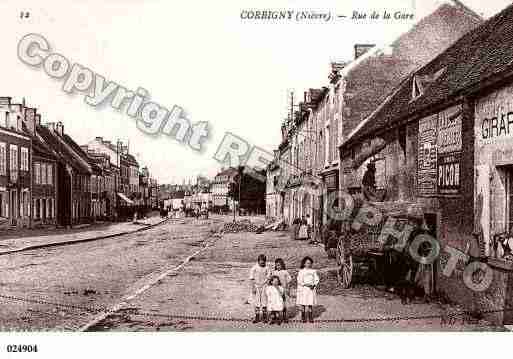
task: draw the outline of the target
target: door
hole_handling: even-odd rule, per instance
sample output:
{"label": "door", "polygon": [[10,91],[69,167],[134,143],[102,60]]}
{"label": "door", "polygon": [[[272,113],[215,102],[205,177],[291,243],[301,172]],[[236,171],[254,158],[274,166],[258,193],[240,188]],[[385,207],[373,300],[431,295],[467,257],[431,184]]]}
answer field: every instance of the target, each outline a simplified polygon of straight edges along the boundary
{"label": "door", "polygon": [[10,195],[10,215],[11,213],[10,220],[10,224],[14,226],[17,224],[17,218],[19,213],[18,200],[17,191],[15,190],[11,190]]}
{"label": "door", "polygon": [[509,233],[513,233],[513,167],[508,166],[505,171],[506,177],[506,229]]}

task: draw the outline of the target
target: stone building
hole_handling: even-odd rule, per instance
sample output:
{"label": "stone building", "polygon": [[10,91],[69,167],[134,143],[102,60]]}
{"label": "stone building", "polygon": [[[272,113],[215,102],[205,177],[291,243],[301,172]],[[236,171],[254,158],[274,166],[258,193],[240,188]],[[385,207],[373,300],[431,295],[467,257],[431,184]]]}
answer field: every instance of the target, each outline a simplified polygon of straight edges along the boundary
{"label": "stone building", "polygon": [[[353,61],[332,63],[328,78],[329,82],[327,86],[320,89],[313,89],[308,91],[297,115],[285,124],[285,135],[279,148],[282,155],[281,161],[290,162],[295,172],[288,184],[289,190],[285,194],[283,213],[289,224],[292,219],[305,214],[313,215],[316,227],[320,229],[327,221],[327,207],[337,205],[336,196],[330,196],[340,189],[351,190],[358,187],[364,172],[353,173],[354,169],[350,167],[341,168],[340,164],[338,148],[353,131],[357,130],[364,119],[372,114],[394,89],[414,70],[427,63],[452,44],[460,37],[477,26],[482,22],[482,18],[458,1],[446,1],[429,14],[421,19],[405,33],[386,46],[355,45],[355,55]],[[384,170],[384,163],[375,158],[381,174]],[[334,203],[328,203],[331,197],[335,198]],[[307,175],[308,181],[302,180]]]}
{"label": "stone building", "polygon": [[[513,257],[508,240],[512,233],[512,213],[511,209],[513,164],[513,50],[513,5],[468,33],[436,58],[410,75],[346,140],[341,147],[341,157],[345,167],[357,169],[369,158],[378,157],[384,160],[386,191],[385,202],[393,206],[421,208],[426,223],[442,248],[432,274],[436,291],[497,323],[513,323],[512,311],[502,311],[513,306]],[[449,261],[455,259],[455,267],[447,269]]]}

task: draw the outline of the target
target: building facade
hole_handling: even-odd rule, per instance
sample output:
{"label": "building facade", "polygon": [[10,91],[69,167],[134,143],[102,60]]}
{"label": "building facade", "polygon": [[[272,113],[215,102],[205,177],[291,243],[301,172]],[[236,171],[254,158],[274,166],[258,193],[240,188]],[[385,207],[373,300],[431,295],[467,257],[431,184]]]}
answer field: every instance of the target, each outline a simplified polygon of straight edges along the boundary
{"label": "building facade", "polygon": [[[513,95],[513,59],[511,31],[513,31],[513,5],[509,7],[463,37],[432,61],[409,76],[380,107],[341,147],[342,160],[346,166],[358,169],[370,158],[378,156],[384,160],[386,190],[385,205],[420,208],[426,224],[442,249],[432,268],[431,276],[434,282],[428,290],[436,291],[474,312],[484,313],[485,318],[499,324],[512,324],[513,318],[510,310],[513,299],[513,258],[508,238],[511,238],[511,178],[513,149],[510,131],[513,127],[513,110],[510,105]],[[455,260],[454,268],[448,268],[449,260]]]}
{"label": "building facade", "polygon": [[26,228],[31,226],[31,152],[31,138],[23,131],[22,122],[22,105],[15,104],[11,104],[11,98],[2,97],[0,100],[0,228]]}

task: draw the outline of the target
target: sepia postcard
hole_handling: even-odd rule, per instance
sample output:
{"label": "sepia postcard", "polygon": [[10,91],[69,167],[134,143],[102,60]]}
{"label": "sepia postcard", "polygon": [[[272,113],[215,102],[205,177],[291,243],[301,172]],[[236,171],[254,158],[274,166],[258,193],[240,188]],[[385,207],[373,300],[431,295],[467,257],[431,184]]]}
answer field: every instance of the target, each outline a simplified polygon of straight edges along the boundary
{"label": "sepia postcard", "polygon": [[[226,359],[230,348],[253,355],[321,355],[320,347],[330,356],[339,341],[345,355],[392,350],[387,339],[374,342],[376,332],[396,333],[415,350],[426,347],[426,335],[415,345],[403,333],[458,333],[491,333],[507,347],[513,327],[513,5],[507,0],[268,0],[214,1],[117,0],[23,1],[2,0],[0,23],[3,29],[0,73],[0,357],[67,357],[71,351],[80,357],[130,356],[157,355],[191,356],[195,346],[205,356],[217,351]],[[475,354],[488,345],[472,336],[465,347]],[[354,333],[374,332],[373,336],[355,337],[356,351],[349,350]],[[397,355],[408,356],[408,348]]]}

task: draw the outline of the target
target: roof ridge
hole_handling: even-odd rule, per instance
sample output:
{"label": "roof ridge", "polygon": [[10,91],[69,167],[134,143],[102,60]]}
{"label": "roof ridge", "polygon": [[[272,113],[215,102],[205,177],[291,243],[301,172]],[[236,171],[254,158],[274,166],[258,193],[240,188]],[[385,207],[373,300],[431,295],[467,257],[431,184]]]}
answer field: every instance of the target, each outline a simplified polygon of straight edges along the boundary
{"label": "roof ridge", "polygon": [[450,0],[455,6],[480,20],[484,20],[483,16],[482,16],[476,12],[468,6],[463,3],[462,1],[458,0]]}

